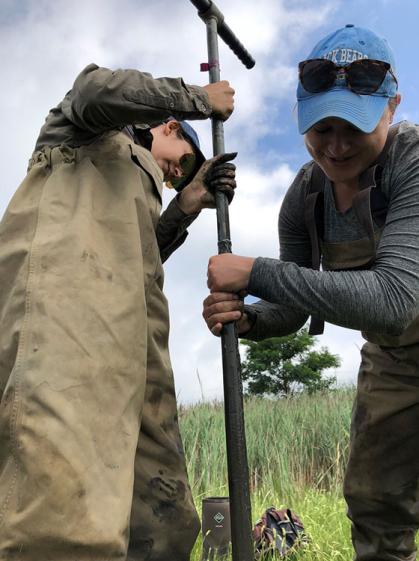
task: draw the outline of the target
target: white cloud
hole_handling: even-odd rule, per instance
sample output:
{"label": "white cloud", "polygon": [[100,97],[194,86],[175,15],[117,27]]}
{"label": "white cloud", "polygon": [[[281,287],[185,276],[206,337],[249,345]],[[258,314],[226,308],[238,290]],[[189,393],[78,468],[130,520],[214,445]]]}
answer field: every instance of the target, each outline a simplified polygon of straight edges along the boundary
{"label": "white cloud", "polygon": [[[0,91],[0,105],[2,128],[0,171],[2,183],[0,194],[0,214],[22,179],[39,130],[49,109],[60,101],[81,69],[91,61],[110,67],[132,67],[151,72],[155,76],[168,75],[183,76],[186,82],[204,85],[208,75],[199,72],[199,64],[207,59],[205,28],[195,9],[187,0],[142,2],[131,0],[36,0],[15,2],[3,1],[0,10],[0,54],[2,62],[2,87]],[[269,134],[283,134],[281,120],[272,111],[272,99],[283,99],[291,112],[294,101],[295,73],[295,52],[304,48],[308,35],[323,25],[339,3],[321,0],[314,7],[312,1],[258,0],[257,5],[250,0],[218,0],[217,4],[224,13],[227,22],[257,60],[254,70],[246,70],[220,41],[221,77],[230,80],[236,90],[236,110],[232,119],[225,124],[226,148],[239,149],[238,192],[231,210],[231,228],[234,251],[241,254],[274,256],[278,254],[277,215],[283,195],[296,170],[287,158],[290,154],[271,152],[262,154],[256,149],[258,140]],[[206,295],[206,267],[208,256],[217,252],[215,214],[207,211],[192,227],[189,240],[169,261],[166,268],[166,289],[172,313],[171,347],[178,392],[182,401],[198,400],[201,394],[196,371],[199,371],[206,398],[222,395],[222,379],[219,341],[208,332],[201,317],[202,300]],[[205,152],[212,153],[208,123],[200,122],[196,126],[201,135]],[[344,338],[342,330],[324,338],[335,345]],[[262,156],[271,163],[272,170],[262,170],[260,162]],[[348,355],[342,370],[352,370],[352,355]]]}
{"label": "white cloud", "polygon": [[[170,258],[166,266],[166,291],[169,301],[171,316],[171,352],[179,397],[181,401],[200,400],[201,390],[197,375],[198,370],[206,399],[222,398],[222,373],[220,340],[211,335],[207,329],[201,316],[202,303],[208,292],[206,285],[206,268],[209,257],[217,252],[216,225],[214,213],[206,210],[190,228],[190,237],[182,248]],[[260,255],[277,258],[279,249],[277,230],[277,217],[283,196],[295,173],[288,165],[283,164],[266,173],[257,168],[239,168],[237,176],[239,188],[230,210],[230,222],[234,253],[256,257]],[[358,368],[360,347],[363,341],[357,332],[327,325],[324,336],[318,338],[318,346],[325,346],[342,358],[342,367],[335,373],[341,383],[354,382]]]}

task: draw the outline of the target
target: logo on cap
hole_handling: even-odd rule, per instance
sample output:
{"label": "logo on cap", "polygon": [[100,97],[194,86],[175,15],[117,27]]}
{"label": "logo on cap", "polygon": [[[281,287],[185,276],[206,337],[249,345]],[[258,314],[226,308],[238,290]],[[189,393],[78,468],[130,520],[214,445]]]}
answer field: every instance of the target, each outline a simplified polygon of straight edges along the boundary
{"label": "logo on cap", "polygon": [[337,48],[339,49],[334,49],[324,55],[322,58],[329,60],[339,65],[348,64],[357,60],[368,59],[368,55],[356,50],[348,48]]}

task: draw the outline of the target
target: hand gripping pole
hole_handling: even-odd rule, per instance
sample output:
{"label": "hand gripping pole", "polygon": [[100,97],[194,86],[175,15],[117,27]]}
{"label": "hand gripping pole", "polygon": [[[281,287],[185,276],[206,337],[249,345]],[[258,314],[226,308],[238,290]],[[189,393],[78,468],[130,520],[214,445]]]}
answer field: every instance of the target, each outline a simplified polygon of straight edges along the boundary
{"label": "hand gripping pole", "polygon": [[[222,351],[225,419],[230,507],[232,546],[232,561],[254,561],[254,554],[252,535],[251,512],[249,485],[249,475],[245,435],[241,370],[237,335],[234,323],[224,325],[221,337]],[[206,23],[210,84],[220,80],[218,44],[218,34],[225,41],[247,68],[253,68],[255,61],[225,23],[223,15],[211,0],[190,0],[198,10],[200,18]],[[216,195],[218,239],[218,253],[231,253],[231,246],[228,204],[226,196],[218,191]],[[225,152],[223,123],[220,119],[212,118],[213,155]]]}

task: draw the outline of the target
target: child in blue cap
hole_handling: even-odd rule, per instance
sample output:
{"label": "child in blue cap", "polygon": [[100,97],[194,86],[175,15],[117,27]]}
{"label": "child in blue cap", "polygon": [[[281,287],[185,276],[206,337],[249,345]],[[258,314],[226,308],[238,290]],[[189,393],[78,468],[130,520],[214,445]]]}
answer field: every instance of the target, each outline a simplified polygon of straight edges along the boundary
{"label": "child in blue cap", "polygon": [[[391,127],[395,111],[400,101],[393,54],[387,42],[368,29],[348,25],[324,37],[299,66],[299,79],[297,92],[298,126],[312,160],[301,168],[283,201],[279,221],[280,260],[222,255],[211,258],[208,273],[208,283],[211,293],[204,303],[204,317],[211,331],[217,335],[225,322],[235,320],[239,336],[254,340],[294,333],[311,315],[311,334],[321,334],[324,321],[361,331],[367,342],[362,348],[356,400],[352,418],[350,454],[344,486],[357,561],[412,561],[416,559],[415,536],[419,521],[419,126],[404,121]],[[242,290],[262,299],[255,304],[243,306],[237,295]]]}

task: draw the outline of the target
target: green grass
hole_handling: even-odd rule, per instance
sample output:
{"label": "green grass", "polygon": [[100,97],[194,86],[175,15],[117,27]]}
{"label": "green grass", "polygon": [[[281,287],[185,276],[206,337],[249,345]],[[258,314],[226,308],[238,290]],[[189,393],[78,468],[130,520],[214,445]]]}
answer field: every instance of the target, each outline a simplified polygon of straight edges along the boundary
{"label": "green grass", "polygon": [[[297,493],[294,499],[284,502],[272,493],[258,494],[252,494],[252,509],[254,522],[262,513],[264,509],[273,504],[279,508],[284,507],[289,507],[301,517],[310,540],[308,545],[298,551],[292,559],[297,561],[352,561],[353,553],[350,538],[350,525],[345,513],[345,504],[343,498],[335,493],[306,489],[305,493]],[[200,536],[195,545],[191,558],[192,561],[199,561],[201,557],[202,545],[202,540]],[[197,503],[197,508],[201,506]]]}
{"label": "green grass", "polygon": [[[247,448],[252,491],[269,489],[285,499],[297,489],[308,487],[320,490],[335,490],[341,486],[348,450],[350,415],[354,393],[351,388],[312,396],[305,395],[289,399],[273,400],[254,398],[245,401],[245,413]],[[226,456],[223,408],[220,403],[204,403],[187,408],[180,408],[180,422],[191,484],[196,495],[208,494],[209,489],[216,494],[225,494],[227,490]]]}
{"label": "green grass", "polygon": [[[324,394],[311,396],[304,395],[290,399],[272,400],[256,398],[247,399],[245,403],[246,431],[251,490],[253,524],[270,505],[290,508],[300,516],[310,537],[310,544],[296,555],[297,560],[312,561],[335,560],[348,561],[352,559],[349,522],[346,517],[344,501],[342,495],[342,480],[348,452],[350,415],[354,394],[354,389],[345,389]],[[202,403],[191,407],[180,409],[180,422],[191,484],[198,511],[205,496],[228,496],[223,407],[218,403]],[[199,539],[194,549],[192,561],[200,560],[202,543]]]}

